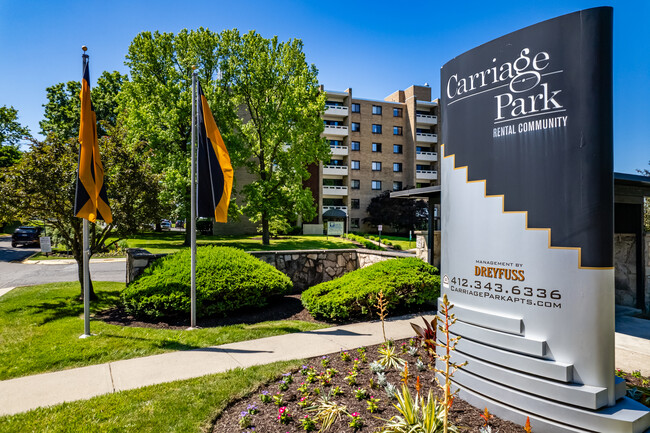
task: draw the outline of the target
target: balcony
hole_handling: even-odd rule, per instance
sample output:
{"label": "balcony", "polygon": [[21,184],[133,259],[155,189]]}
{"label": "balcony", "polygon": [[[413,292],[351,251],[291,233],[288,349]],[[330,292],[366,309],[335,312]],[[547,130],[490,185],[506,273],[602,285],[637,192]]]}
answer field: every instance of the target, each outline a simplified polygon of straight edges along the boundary
{"label": "balcony", "polygon": [[417,142],[430,143],[437,143],[437,134],[427,133],[416,133],[416,140]]}
{"label": "balcony", "polygon": [[338,155],[345,156],[349,155],[348,146],[330,146],[332,156],[333,155]]}
{"label": "balcony", "polygon": [[345,126],[324,125],[324,130],[323,134],[326,136],[331,136],[344,137],[348,136],[348,128],[349,127]]}
{"label": "balcony", "polygon": [[323,209],[323,213],[327,212],[329,210],[340,210],[344,212],[345,212],[346,216],[348,214],[348,210],[347,206],[323,206],[322,211]]}
{"label": "balcony", "polygon": [[436,125],[437,123],[437,116],[433,115],[429,115],[417,114],[416,117],[416,124],[421,125]]}
{"label": "balcony", "polygon": [[421,180],[437,180],[437,171],[433,170],[416,170],[416,179]]}
{"label": "balcony", "polygon": [[323,189],[323,195],[324,197],[329,196],[333,196],[337,197],[346,196],[348,195],[348,187],[346,186],[325,186],[324,184]]}
{"label": "balcony", "polygon": [[432,161],[434,162],[438,160],[437,157],[437,152],[420,151],[416,151],[416,160],[423,161]]}
{"label": "balcony", "polygon": [[347,176],[348,174],[348,166],[336,165],[324,165],[323,167],[322,174],[324,175]]}
{"label": "balcony", "polygon": [[344,106],[327,105],[326,103],[324,114],[325,116],[344,117],[348,116],[348,107]]}

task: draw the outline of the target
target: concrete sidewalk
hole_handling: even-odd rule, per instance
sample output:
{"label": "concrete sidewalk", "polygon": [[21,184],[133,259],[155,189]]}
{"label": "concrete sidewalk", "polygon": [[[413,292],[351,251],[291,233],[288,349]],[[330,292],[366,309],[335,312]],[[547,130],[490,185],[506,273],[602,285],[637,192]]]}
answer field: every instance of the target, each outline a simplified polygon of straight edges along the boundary
{"label": "concrete sidewalk", "polygon": [[[0,381],[0,415],[14,414],[32,409],[150,385],[220,373],[234,368],[265,364],[277,361],[315,357],[383,342],[380,321],[353,324],[299,333],[289,334],[187,351],[181,351],[91,366]],[[629,372],[639,369],[645,376],[650,376],[650,321],[631,317],[636,310],[617,308],[615,344],[615,366]],[[406,316],[386,321],[386,336],[393,340],[415,336],[409,322],[422,323],[418,316]]]}
{"label": "concrete sidewalk", "polygon": [[[265,338],[188,351],[181,351],[91,366],[0,381],[0,415],[9,415],[40,407],[89,398],[99,395],[132,389],[150,385],[220,373],[234,368],[265,364],[277,361],[306,358],[336,353],[343,349],[348,350],[363,346],[369,346],[383,342],[380,321],[359,323],[305,332]],[[386,321],[386,338],[399,339],[415,336],[409,322],[423,322],[418,316],[406,316]],[[428,314],[427,319],[433,318]]]}

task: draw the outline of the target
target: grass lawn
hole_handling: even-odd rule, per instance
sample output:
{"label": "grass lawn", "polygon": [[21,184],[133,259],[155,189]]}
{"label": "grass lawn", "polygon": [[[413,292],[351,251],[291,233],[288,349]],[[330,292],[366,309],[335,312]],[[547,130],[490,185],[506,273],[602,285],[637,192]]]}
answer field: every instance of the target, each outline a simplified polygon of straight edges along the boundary
{"label": "grass lawn", "polygon": [[[318,249],[347,249],[356,247],[352,242],[342,238],[312,235],[308,236],[283,236],[279,239],[271,239],[269,246],[262,245],[261,236],[208,236],[198,235],[197,240],[197,246],[210,245],[229,246],[251,251],[295,250]],[[184,248],[184,232],[147,232],[132,236],[127,242],[129,248],[143,248],[154,254],[163,253],[172,253]],[[44,260],[48,259],[44,254],[38,253],[29,260]],[[49,259],[61,259],[61,257],[49,257]],[[115,238],[109,238],[107,242],[111,242]],[[123,255],[111,257],[126,257]]]}
{"label": "grass lawn", "polygon": [[[77,299],[80,292],[79,282],[69,283],[53,283],[14,289],[0,298],[0,380],[39,373],[83,366],[177,350],[186,350],[227,343],[322,328],[322,325],[299,321],[283,321],[265,322],[249,325],[244,324],[202,329],[192,331],[126,327],[107,324],[101,321],[91,321],[91,332],[96,335],[88,339],[78,339],[83,332],[83,304]],[[97,311],[113,305],[117,300],[125,284],[108,282],[94,282],[95,290],[100,299],[91,303],[91,310]]]}
{"label": "grass lawn", "polygon": [[382,235],[382,241],[388,240],[394,245],[399,245],[402,250],[408,250],[416,247],[416,240],[414,235],[410,243],[407,237],[402,237],[386,235]]}
{"label": "grass lawn", "polygon": [[[12,416],[0,417],[0,432],[68,432],[72,431],[113,432],[195,432],[208,430],[213,421],[223,410],[230,401],[245,396],[263,383],[277,378],[284,372],[297,368],[301,365],[301,361],[290,361],[251,367],[246,369],[237,369],[224,373],[186,380],[157,385],[95,397],[89,400],[72,402],[34,410]],[[240,431],[239,427],[233,426],[233,431]]]}

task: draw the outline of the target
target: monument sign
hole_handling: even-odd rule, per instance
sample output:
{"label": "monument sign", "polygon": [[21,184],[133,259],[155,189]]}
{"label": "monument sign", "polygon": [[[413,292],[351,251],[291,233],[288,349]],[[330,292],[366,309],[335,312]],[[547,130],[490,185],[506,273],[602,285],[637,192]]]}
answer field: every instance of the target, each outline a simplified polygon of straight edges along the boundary
{"label": "monument sign", "polygon": [[455,360],[469,363],[453,377],[464,399],[522,424],[529,415],[535,432],[642,432],[650,426],[650,411],[625,396],[625,384],[614,379],[613,167],[612,122],[612,9],[605,7],[581,11],[539,23],[479,46],[449,61],[441,70],[442,154],[442,292],[448,295],[459,320],[451,330],[462,337]]}

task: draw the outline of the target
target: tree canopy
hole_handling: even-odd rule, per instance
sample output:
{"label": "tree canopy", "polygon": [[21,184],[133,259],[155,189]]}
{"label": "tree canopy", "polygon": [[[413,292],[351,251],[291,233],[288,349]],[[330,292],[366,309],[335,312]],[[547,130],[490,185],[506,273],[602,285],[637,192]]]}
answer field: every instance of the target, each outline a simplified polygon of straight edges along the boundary
{"label": "tree canopy", "polygon": [[[4,176],[0,177],[0,222],[36,220],[46,220],[48,225],[53,226],[71,250],[79,268],[79,278],[82,283],[82,219],[75,217],[73,211],[79,145],[77,139],[63,140],[54,134],[41,141],[33,140],[30,149],[16,165],[2,170]],[[119,125],[109,130],[109,135],[102,137],[99,144],[105,171],[104,179],[114,220],[112,224],[91,224],[90,239],[91,255],[108,248],[118,240],[135,232],[145,223],[151,222],[151,215],[156,213],[157,201],[152,199],[159,188],[158,178],[152,172],[148,159],[148,151],[143,143],[125,144],[125,130]],[[108,236],[117,236],[112,242],[107,244]]]}
{"label": "tree canopy", "polygon": [[19,142],[24,139],[30,137],[30,133],[27,127],[22,126],[18,121],[18,110],[11,106],[2,106],[0,109],[0,168],[10,166],[16,163],[20,159],[21,153],[19,149]]}
{"label": "tree canopy", "polygon": [[422,200],[390,198],[390,191],[384,191],[372,199],[366,210],[369,216],[363,219],[364,222],[373,225],[388,225],[401,232],[410,230],[426,226],[428,215],[428,208],[426,202]]}
{"label": "tree canopy", "polygon": [[295,220],[298,215],[311,220],[316,212],[311,191],[303,187],[303,181],[310,177],[307,169],[309,164],[330,159],[330,150],[325,139],[320,137],[323,130],[322,116],[326,95],[319,91],[316,66],[306,63],[302,40],[294,39],[281,43],[277,37],[267,39],[252,31],[242,36],[235,32],[229,33],[223,76],[223,83],[231,93],[234,103],[244,112],[237,118],[236,129],[242,141],[240,160],[247,170],[256,176],[256,180],[242,188],[245,198],[244,213],[252,220],[261,224],[263,243],[269,244],[269,223],[274,220]]}
{"label": "tree canopy", "polygon": [[[66,83],[59,83],[46,88],[47,103],[43,105],[45,109],[44,119],[39,123],[42,135],[56,134],[60,139],[65,140],[78,136],[80,116],[80,101],[79,96],[82,84],[78,81],[70,81]],[[124,83],[128,78],[117,71],[110,72],[104,71],[97,80],[97,84],[91,88],[91,97],[98,122],[97,129],[98,136],[107,135],[107,130],[112,126],[116,125],[118,112],[118,96]]]}

